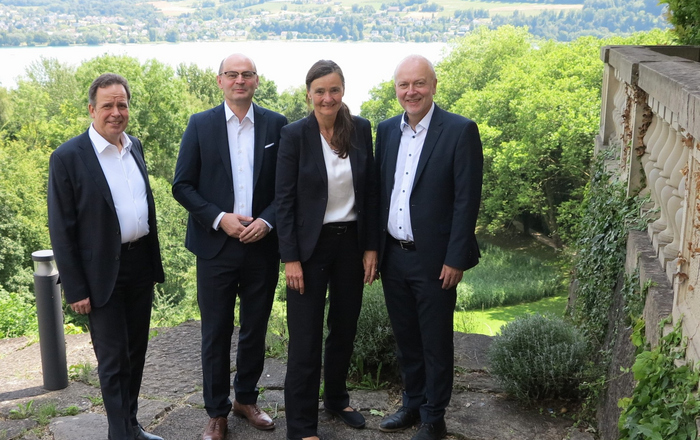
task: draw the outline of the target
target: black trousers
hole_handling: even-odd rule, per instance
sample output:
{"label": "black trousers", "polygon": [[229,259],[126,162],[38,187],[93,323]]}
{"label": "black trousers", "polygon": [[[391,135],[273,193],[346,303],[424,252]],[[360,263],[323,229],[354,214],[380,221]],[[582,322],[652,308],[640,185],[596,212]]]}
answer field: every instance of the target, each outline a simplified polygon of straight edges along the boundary
{"label": "black trousers", "polygon": [[285,384],[285,409],[288,438],[293,439],[317,435],[319,390],[320,384],[324,315],[327,289],[329,304],[327,323],[329,332],[325,342],[324,369],[324,405],[330,409],[341,410],[350,405],[346,382],[362,301],[364,271],[362,261],[363,254],[358,248],[356,224],[351,223],[347,231],[341,234],[323,229],[313,254],[302,266],[304,277],[305,291],[303,295],[292,289],[287,288],[287,317],[289,333],[288,360]]}
{"label": "black trousers", "polygon": [[98,364],[98,373],[103,400],[109,426],[109,439],[114,440],[133,440],[132,426],[137,424],[138,397],[140,390],[147,347],[154,286],[150,254],[147,246],[142,240],[141,244],[132,250],[122,249],[118,278],[110,299],[103,307],[93,308],[88,316],[91,336]]}
{"label": "black trousers", "polygon": [[404,250],[392,240],[388,240],[381,270],[383,286],[387,308],[398,347],[397,356],[400,366],[404,386],[403,405],[414,410],[420,410],[421,420],[425,423],[434,423],[443,420],[446,408],[450,401],[453,383],[454,354],[453,333],[453,318],[456,301],[456,287],[448,290],[442,289],[442,280],[427,276],[419,260],[417,250]]}
{"label": "black trousers", "polygon": [[237,371],[234,380],[235,399],[244,404],[255,404],[258,396],[257,383],[263,370],[267,327],[279,274],[279,258],[276,250],[264,240],[250,244],[244,244],[233,238],[229,238],[220,253],[212,259],[197,259],[198,304],[201,316],[203,384],[204,407],[210,417],[227,417],[233,404],[230,399],[231,376],[230,357],[236,299],[240,298],[240,328],[236,360]]}

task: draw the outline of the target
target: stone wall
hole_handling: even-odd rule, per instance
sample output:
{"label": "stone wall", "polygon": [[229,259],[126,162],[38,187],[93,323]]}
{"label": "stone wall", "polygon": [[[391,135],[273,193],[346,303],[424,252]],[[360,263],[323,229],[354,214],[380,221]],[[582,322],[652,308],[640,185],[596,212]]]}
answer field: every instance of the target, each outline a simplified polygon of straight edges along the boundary
{"label": "stone wall", "polygon": [[[649,219],[647,232],[632,232],[628,239],[626,268],[627,274],[639,270],[641,286],[649,286],[644,312],[647,339],[653,346],[657,345],[662,332],[672,328],[672,322],[660,329],[659,324],[671,315],[674,323],[682,318],[682,329],[689,342],[685,358],[697,361],[700,357],[700,266],[700,154],[700,47],[678,46],[607,46],[602,49],[601,58],[605,64],[602,95],[600,131],[596,138],[595,154],[605,154],[607,168],[619,180],[626,182],[628,195],[639,194],[649,196],[650,201],[641,213]],[[618,398],[631,395],[633,382],[628,376],[618,374],[620,367],[631,367],[634,350],[613,308],[611,339],[608,343],[614,346],[609,388],[601,400],[599,421],[600,437],[605,440],[617,440]]]}
{"label": "stone wall", "polygon": [[[646,238],[651,246],[644,261],[653,260],[669,282],[667,295],[671,297],[672,310],[660,306],[655,302],[647,303],[646,318],[659,322],[669,311],[676,322],[683,315],[683,333],[690,338],[688,357],[695,360],[700,359],[700,335],[695,336],[700,323],[700,301],[696,298],[695,287],[700,288],[700,205],[697,198],[700,185],[700,65],[700,47],[680,46],[607,46],[602,49],[601,57],[605,64],[602,98],[600,131],[596,138],[596,154],[606,154],[608,170],[627,183],[628,193],[648,195],[651,201],[643,211],[650,219]],[[659,338],[652,335],[650,339],[654,345]],[[642,270],[651,270],[652,265],[646,264]]]}

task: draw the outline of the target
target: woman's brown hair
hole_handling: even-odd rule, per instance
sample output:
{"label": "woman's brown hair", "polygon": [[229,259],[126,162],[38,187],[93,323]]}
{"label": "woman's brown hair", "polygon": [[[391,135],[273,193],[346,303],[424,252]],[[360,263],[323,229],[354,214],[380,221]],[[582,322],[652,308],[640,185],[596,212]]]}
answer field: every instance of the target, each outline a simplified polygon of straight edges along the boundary
{"label": "woman's brown hair", "polygon": [[[352,116],[349,109],[345,103],[341,103],[341,105],[335,120],[331,143],[333,147],[337,152],[340,158],[347,158],[351,146],[351,140],[354,128]],[[309,93],[311,84],[314,80],[333,73],[337,73],[340,78],[344,89],[345,85],[344,76],[339,66],[334,62],[330,60],[319,60],[310,68],[306,76],[306,88]]]}

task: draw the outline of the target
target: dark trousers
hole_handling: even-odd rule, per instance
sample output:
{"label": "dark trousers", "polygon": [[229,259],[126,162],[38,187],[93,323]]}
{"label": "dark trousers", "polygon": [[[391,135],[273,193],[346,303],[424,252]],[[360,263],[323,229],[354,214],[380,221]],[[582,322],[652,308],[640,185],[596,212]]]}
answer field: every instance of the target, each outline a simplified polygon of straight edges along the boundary
{"label": "dark trousers", "polygon": [[203,386],[203,394],[206,411],[210,417],[227,417],[233,404],[230,399],[231,374],[230,355],[235,313],[236,297],[240,298],[240,328],[236,360],[237,371],[234,380],[235,399],[242,404],[255,404],[258,396],[257,383],[264,368],[265,341],[268,323],[279,273],[279,258],[276,250],[263,240],[250,244],[243,244],[237,239],[229,238],[220,253],[212,259],[197,259],[198,303],[201,315]]}
{"label": "dark trousers", "polygon": [[116,285],[108,302],[103,307],[93,308],[88,316],[91,336],[98,364],[98,373],[103,400],[109,426],[109,439],[114,440],[133,440],[132,426],[137,424],[138,397],[140,389],[147,347],[154,286],[150,255],[146,243],[142,243],[133,250],[122,250],[119,262],[120,267]]}
{"label": "dark trousers", "polygon": [[453,382],[454,348],[453,341],[453,317],[456,301],[456,288],[443,291],[441,280],[427,276],[415,250],[404,250],[397,244],[389,239],[385,252],[381,269],[383,287],[388,311],[398,346],[397,354],[405,390],[403,394],[403,406],[420,411],[421,419],[424,423],[434,423],[443,420],[446,408],[450,401]]}
{"label": "dark trousers", "polygon": [[362,262],[362,253],[358,248],[357,232],[354,222],[346,233],[339,234],[323,229],[313,254],[307,261],[302,263],[305,291],[303,295],[294,290],[287,288],[287,317],[289,333],[288,360],[285,384],[285,411],[287,422],[287,437],[293,439],[317,435],[319,389],[320,385],[324,314],[327,289],[329,301],[327,324],[329,332],[325,342],[324,369],[324,405],[330,409],[341,410],[350,405],[346,384],[347,374],[353,347],[362,300],[364,270]]}

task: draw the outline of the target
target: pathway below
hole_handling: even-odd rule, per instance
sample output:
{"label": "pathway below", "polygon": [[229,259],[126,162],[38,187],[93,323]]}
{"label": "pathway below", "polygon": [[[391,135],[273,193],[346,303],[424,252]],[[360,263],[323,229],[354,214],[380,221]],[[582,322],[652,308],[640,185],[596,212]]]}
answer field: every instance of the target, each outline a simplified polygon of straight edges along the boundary
{"label": "pathway below", "polygon": [[[107,422],[101,405],[99,388],[72,380],[66,389],[57,391],[44,390],[38,342],[30,345],[26,338],[0,339],[0,440],[107,440]],[[593,435],[572,428],[573,422],[564,415],[561,405],[544,411],[524,407],[516,401],[506,397],[488,374],[486,352],[492,338],[483,335],[455,333],[455,380],[453,397],[446,416],[448,439],[473,440],[591,440]],[[149,345],[140,400],[139,421],[147,430],[168,440],[198,440],[208,419],[204,410],[201,390],[200,323],[192,320],[177,327],[154,330]],[[387,391],[351,391],[351,405],[362,412],[367,420],[367,428],[360,430],[349,428],[320,409],[319,433],[324,440],[410,440],[416,429],[390,434],[380,432],[378,427],[383,415],[393,413],[400,404],[398,397]],[[245,421],[230,414],[228,440],[286,440],[283,391],[286,365],[277,359],[268,359],[259,385],[263,391],[258,403],[276,420],[276,430],[264,432],[249,427]],[[97,365],[88,334],[66,336],[68,366]],[[31,418],[15,420],[9,413],[26,411],[30,401],[34,410],[53,405],[59,414],[72,407],[75,415],[54,417],[44,426]],[[233,367],[236,349],[235,336],[230,358]],[[96,375],[93,370],[90,375],[96,384]]]}

